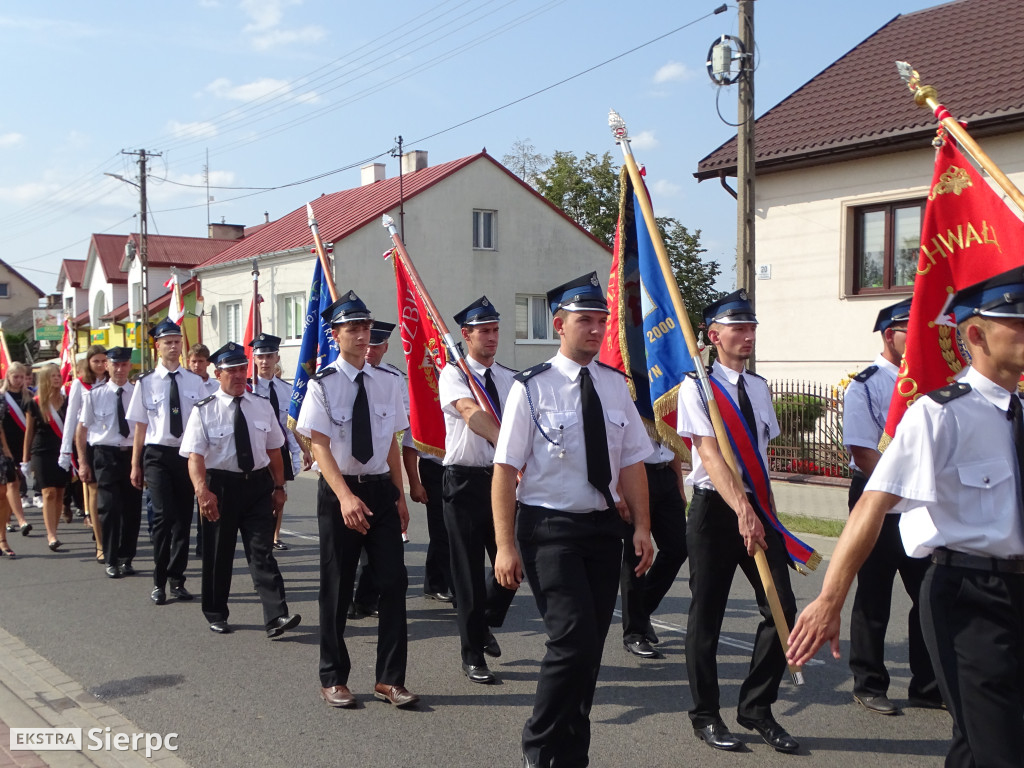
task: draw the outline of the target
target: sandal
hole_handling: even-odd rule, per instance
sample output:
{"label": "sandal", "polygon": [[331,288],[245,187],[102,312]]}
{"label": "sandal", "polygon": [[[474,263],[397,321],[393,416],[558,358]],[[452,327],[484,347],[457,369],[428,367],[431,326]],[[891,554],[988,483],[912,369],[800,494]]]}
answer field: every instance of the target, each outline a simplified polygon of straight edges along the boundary
{"label": "sandal", "polygon": [[280,551],[287,551],[289,548],[285,543],[279,540],[273,541],[273,549]]}
{"label": "sandal", "polygon": [[0,556],[6,556],[12,558],[12,559],[16,557],[15,551],[11,550],[6,539],[2,539],[4,540],[0,540]]}
{"label": "sandal", "polygon": [[33,528],[32,524],[26,523],[20,527],[20,531],[22,536],[27,536],[32,532]]}
{"label": "sandal", "polygon": [[61,551],[60,548],[63,543],[59,540],[55,540],[48,543],[48,547],[51,551],[56,552]]}

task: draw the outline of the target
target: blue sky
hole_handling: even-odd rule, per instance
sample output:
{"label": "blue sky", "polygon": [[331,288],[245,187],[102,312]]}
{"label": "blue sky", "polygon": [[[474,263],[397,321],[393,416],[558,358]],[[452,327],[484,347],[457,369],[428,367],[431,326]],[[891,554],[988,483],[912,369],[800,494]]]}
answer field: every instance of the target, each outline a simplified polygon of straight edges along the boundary
{"label": "blue sky", "polygon": [[[206,191],[201,186],[208,150],[211,184],[229,187],[275,187],[354,165],[315,181],[259,194],[244,190],[212,189],[211,220],[250,225],[279,217],[320,195],[359,185],[359,163],[389,151],[400,134],[407,150],[426,149],[433,165],[485,149],[499,160],[519,138],[549,157],[555,150],[620,154],[606,125],[609,107],[619,110],[629,127],[637,160],[647,167],[656,212],[703,231],[703,243],[728,273],[735,259],[735,201],[715,182],[696,183],[692,175],[699,160],[736,132],[716,115],[716,98],[725,118],[735,122],[736,89],[713,87],[704,69],[709,46],[720,34],[737,34],[737,7],[713,17],[714,1],[658,0],[629,4],[599,0],[400,0],[385,4],[328,0],[179,0],[173,3],[109,2],[6,3],[0,10],[0,67],[5,74],[0,113],[0,256],[48,292],[54,291],[61,258],[85,259],[90,233],[136,231],[137,190],[103,175],[104,171],[135,179],[137,168],[121,149],[164,153],[150,165],[150,233],[206,236]],[[930,0],[821,0],[813,4],[760,0],[755,5],[757,56],[756,111],[760,115],[895,16],[938,4]],[[460,127],[453,126],[540,90],[688,24],[685,28],[566,83]],[[397,161],[384,154],[388,177],[398,174]]]}

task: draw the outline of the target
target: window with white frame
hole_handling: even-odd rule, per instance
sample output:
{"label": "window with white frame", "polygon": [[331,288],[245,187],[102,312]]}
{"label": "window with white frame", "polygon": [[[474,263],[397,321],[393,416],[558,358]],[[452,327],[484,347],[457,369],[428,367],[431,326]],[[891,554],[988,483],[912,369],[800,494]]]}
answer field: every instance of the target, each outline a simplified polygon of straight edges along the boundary
{"label": "window with white frame", "polygon": [[224,343],[231,341],[238,343],[243,342],[243,337],[244,329],[241,325],[241,302],[226,302],[221,304],[220,313],[220,340]]}
{"label": "window with white frame", "polygon": [[473,248],[481,250],[496,250],[496,211],[490,210],[473,210]]}
{"label": "window with white frame", "polygon": [[553,319],[545,296],[517,294],[516,299],[516,340],[534,341],[555,340],[552,324]]}
{"label": "window with white frame", "polygon": [[280,315],[279,332],[282,340],[297,340],[302,338],[306,307],[306,299],[303,291],[279,295],[279,307]]}

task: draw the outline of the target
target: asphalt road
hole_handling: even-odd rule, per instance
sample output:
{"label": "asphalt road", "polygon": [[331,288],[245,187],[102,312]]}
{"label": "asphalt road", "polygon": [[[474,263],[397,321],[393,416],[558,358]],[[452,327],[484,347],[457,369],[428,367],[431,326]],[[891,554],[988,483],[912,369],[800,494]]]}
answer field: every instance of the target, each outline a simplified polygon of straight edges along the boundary
{"label": "asphalt road", "polygon": [[[67,554],[49,553],[35,509],[36,535],[11,538],[19,559],[0,561],[0,624],[145,731],[180,733],[178,758],[198,766],[520,766],[520,728],[530,713],[545,637],[535,604],[524,584],[498,637],[504,655],[490,664],[501,680],[497,686],[472,685],[461,673],[453,610],[421,597],[426,528],[423,506],[411,503],[408,611],[410,642],[407,686],[424,699],[418,711],[400,711],[372,698],[376,620],[350,621],[347,636],[355,667],[349,685],[360,701],[357,710],[331,710],[318,699],[317,556],[314,479],[303,478],[291,484],[284,528],[291,550],[279,554],[291,611],[303,614],[303,625],[275,641],[265,639],[260,608],[238,547],[231,620],[236,632],[222,637],[209,632],[197,602],[151,605],[148,542],[141,549],[136,577],[111,581],[93,560],[89,529],[77,523],[61,528]],[[812,759],[816,766],[935,766],[945,754],[951,723],[947,713],[912,709],[897,718],[869,714],[852,702],[850,677],[845,662],[817,661],[805,670],[806,684],[798,688],[785,681],[774,714],[803,745],[798,756],[778,755],[755,735],[735,726],[735,703],[758,616],[750,590],[741,575],[734,585],[719,658],[724,718],[745,742],[744,752],[718,753],[694,739],[686,713],[690,703],[684,661],[684,632],[688,595],[685,578],[679,579],[655,619],[665,659],[642,662],[624,652],[616,623],[609,634],[593,714],[592,766],[793,765]],[[891,699],[904,700],[909,673],[905,657],[907,597],[897,590],[889,640]],[[820,573],[793,577],[799,603],[804,606],[820,587]],[[198,561],[190,569],[189,587],[199,592]]]}

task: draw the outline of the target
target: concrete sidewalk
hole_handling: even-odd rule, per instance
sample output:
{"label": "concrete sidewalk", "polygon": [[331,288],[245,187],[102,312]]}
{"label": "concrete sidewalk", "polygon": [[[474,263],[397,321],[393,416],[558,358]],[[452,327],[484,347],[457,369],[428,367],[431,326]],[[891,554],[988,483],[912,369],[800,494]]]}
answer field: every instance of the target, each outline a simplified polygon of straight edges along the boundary
{"label": "concrete sidewalk", "polygon": [[146,766],[159,766],[163,768],[187,768],[187,764],[176,757],[173,751],[163,749],[154,751],[152,758],[146,758],[144,745],[140,751],[101,750],[63,751],[23,751],[10,749],[10,728],[82,728],[84,744],[90,743],[83,735],[91,729],[99,729],[105,741],[107,727],[111,734],[134,734],[143,732],[115,710],[87,692],[75,681],[12,635],[0,628],[0,767],[13,766],[20,768],[76,768],[94,766],[105,768],[142,768]]}

